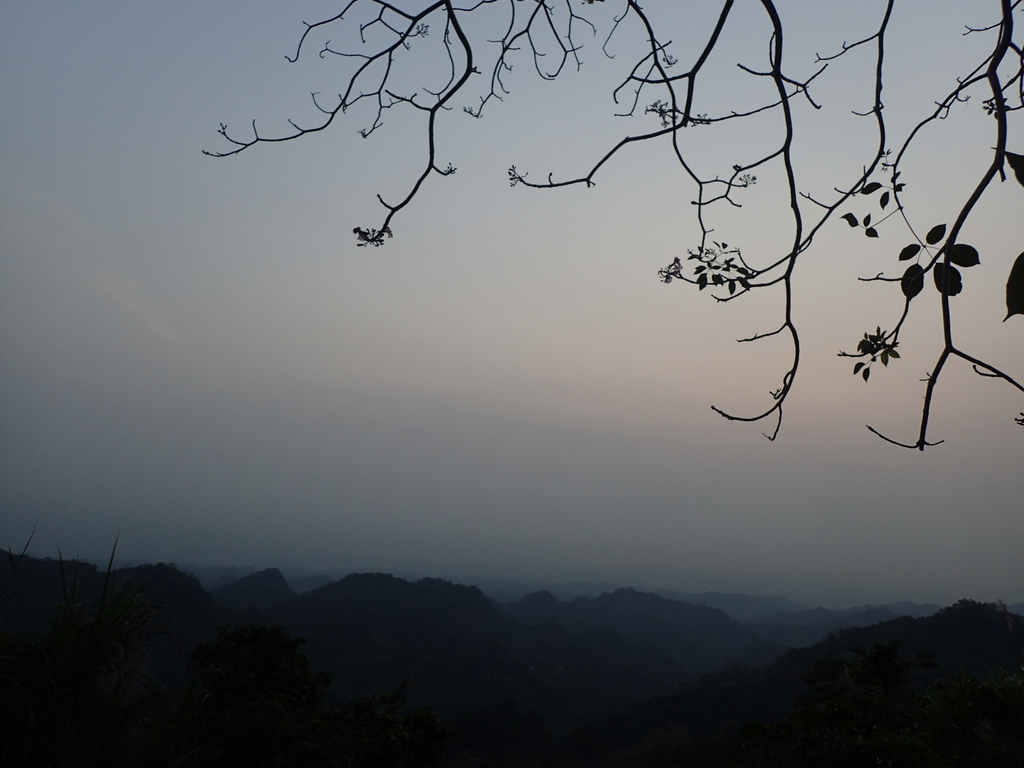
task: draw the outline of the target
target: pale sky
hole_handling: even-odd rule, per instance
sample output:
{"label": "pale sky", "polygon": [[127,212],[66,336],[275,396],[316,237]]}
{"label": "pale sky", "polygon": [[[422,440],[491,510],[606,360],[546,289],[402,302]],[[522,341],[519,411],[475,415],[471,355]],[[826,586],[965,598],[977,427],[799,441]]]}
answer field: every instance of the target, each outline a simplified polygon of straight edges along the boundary
{"label": "pale sky", "polygon": [[[713,414],[711,404],[748,414],[764,409],[790,358],[783,340],[738,346],[734,339],[774,329],[781,320],[780,295],[765,293],[723,306],[689,286],[659,283],[655,271],[696,244],[691,196],[664,143],[636,148],[608,164],[594,189],[531,190],[507,184],[510,164],[534,178],[579,176],[621,136],[655,126],[656,118],[616,119],[610,92],[634,56],[626,32],[602,55],[600,38],[584,37],[583,68],[543,84],[523,58],[506,79],[513,93],[476,120],[461,112],[477,95],[458,97],[442,123],[438,160],[459,167],[454,177],[431,177],[421,196],[392,223],[396,236],[380,249],[357,249],[352,228],[380,224],[379,192],[388,200],[403,195],[424,146],[417,114],[391,110],[381,130],[363,141],[366,114],[354,109],[324,133],[215,160],[200,152],[225,148],[215,129],[223,121],[243,135],[253,117],[267,136],[316,119],[309,92],[335,93],[345,86],[344,63],[311,55],[288,65],[303,25],[339,12],[329,2],[8,2],[0,7],[0,515],[0,546],[20,548],[35,527],[32,551],[103,557],[118,535],[123,558],[264,566],[477,572],[528,577],[559,567],[587,573],[761,592],[825,602],[1024,598],[1024,430],[1012,421],[1024,407],[1020,392],[951,364],[938,390],[930,436],[947,442],[922,454],[883,444],[864,424],[906,441],[916,440],[924,377],[938,352],[938,292],[926,285],[901,343],[902,358],[864,383],[836,351],[853,349],[865,331],[893,327],[903,304],[897,287],[855,278],[903,271],[895,256],[910,237],[895,222],[874,241],[837,220],[826,226],[795,281],[804,359],[778,441]],[[990,38],[960,31],[994,22],[997,3],[903,1],[895,18],[885,110],[897,137],[954,85],[960,55],[977,57]],[[1024,316],[1002,323],[1005,278],[1024,241],[1024,188],[996,183],[963,235],[982,255],[954,302],[958,336],[970,351],[1024,377]],[[802,189],[820,194],[854,179],[875,141],[869,122],[850,113],[871,108],[866,56],[849,56],[816,82],[820,111],[797,103]],[[976,99],[927,132],[904,172],[908,207],[922,228],[952,219],[988,160],[992,126]],[[793,76],[809,76],[815,58],[869,33],[882,3],[783,2]],[[767,167],[738,210],[710,212],[717,235],[755,258],[776,253],[789,236],[775,170]],[[765,65],[764,28],[742,22],[740,13],[696,112],[738,109],[759,93],[734,64]],[[773,140],[772,127],[725,133],[694,128],[692,151],[704,170],[724,173]],[[697,3],[677,3],[680,46],[702,22]],[[1010,149],[1024,155],[1019,111],[1011,122]],[[876,197],[843,208],[861,215],[876,209]]]}

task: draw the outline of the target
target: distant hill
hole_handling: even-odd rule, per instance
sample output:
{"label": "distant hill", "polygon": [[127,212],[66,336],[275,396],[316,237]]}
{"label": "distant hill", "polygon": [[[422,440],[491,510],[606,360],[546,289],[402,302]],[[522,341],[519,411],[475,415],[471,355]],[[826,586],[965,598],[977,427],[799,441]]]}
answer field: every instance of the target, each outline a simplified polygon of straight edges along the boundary
{"label": "distant hill", "polygon": [[751,630],[766,643],[782,647],[799,648],[809,646],[822,640],[831,632],[840,629],[869,626],[904,616],[917,617],[929,616],[940,610],[940,606],[932,604],[920,604],[908,602],[900,602],[879,606],[866,606],[837,611],[820,608],[810,610],[788,611],[764,616],[747,623]]}
{"label": "distant hill", "polygon": [[[746,622],[768,614],[802,610],[806,607],[783,597],[768,595],[751,595],[735,593],[705,592],[685,592],[674,590],[638,587],[633,585],[638,590],[659,595],[667,599],[715,608],[741,622]],[[517,601],[530,594],[545,591],[564,601],[570,601],[580,597],[595,598],[606,592],[610,593],[630,585],[620,583],[600,582],[525,582],[512,579],[476,579],[470,576],[451,577],[457,583],[477,585],[486,595],[497,601],[504,603]]]}
{"label": "distant hill", "polygon": [[694,605],[627,588],[621,588],[594,598],[578,598],[563,603],[548,591],[537,592],[515,602],[498,605],[498,610],[505,616],[530,627],[549,623],[563,627],[574,635],[594,630],[613,631],[636,648],[656,648],[668,654],[693,677],[724,667],[764,664],[775,658],[779,651],[764,644],[749,629],[719,610],[705,605]]}
{"label": "distant hill", "polygon": [[252,606],[266,608],[283,602],[297,595],[277,568],[269,568],[251,574],[213,589],[210,591],[216,599],[229,608],[240,609]]}
{"label": "distant hill", "polygon": [[313,575],[290,578],[287,581],[296,594],[302,594],[318,588],[330,583],[334,580],[329,576],[322,574],[313,574]]}
{"label": "distant hill", "polygon": [[637,705],[629,714],[587,725],[572,737],[575,742],[588,744],[585,760],[564,760],[563,765],[598,767],[613,764],[597,756],[619,754],[683,726],[690,746],[703,741],[717,757],[706,764],[717,764],[722,746],[750,721],[774,722],[790,715],[799,697],[809,691],[803,679],[816,660],[848,656],[855,647],[869,648],[879,642],[898,639],[903,657],[912,658],[920,651],[929,652],[940,665],[936,668],[916,672],[918,685],[959,672],[985,677],[996,668],[1012,670],[1021,668],[1024,618],[1008,614],[995,605],[964,600],[927,618],[903,617],[871,626],[840,631],[814,646],[788,651],[767,667],[755,669],[735,669],[713,673],[680,688],[678,692]]}
{"label": "distant hill", "polygon": [[765,615],[800,611],[806,608],[784,597],[768,595],[751,595],[735,593],[704,592],[698,593],[667,590],[656,590],[657,594],[669,599],[716,608],[742,623],[747,623]]}
{"label": "distant hill", "polygon": [[559,626],[520,626],[507,621],[478,589],[437,579],[422,579],[414,583],[385,574],[354,574],[270,608],[266,619],[308,639],[307,649],[314,666],[333,670],[335,695],[345,698],[388,689],[409,680],[412,703],[427,704],[453,716],[515,700],[521,708],[539,713],[550,726],[562,728],[672,689],[686,678],[685,668],[660,650],[635,648],[613,632],[590,631],[574,634]]}
{"label": "distant hill", "polygon": [[[926,649],[943,665],[919,674],[986,673],[995,667],[1020,667],[1024,622],[997,606],[964,601],[926,617],[903,616],[860,628],[836,628],[883,619],[899,611],[928,611],[928,606],[893,604],[840,611],[783,609],[752,625],[742,624],[719,609],[631,589],[617,589],[598,596],[563,600],[543,590],[500,605],[476,588],[431,578],[410,581],[385,574],[354,574],[298,595],[276,568],[253,573],[207,592],[194,577],[167,564],[113,570],[109,584],[137,587],[158,609],[147,652],[150,673],[173,689],[184,681],[187,655],[197,642],[214,638],[217,621],[279,624],[306,641],[313,667],[333,674],[332,695],[341,700],[386,691],[407,682],[410,704],[434,707],[461,730],[452,765],[558,766],[562,768],[643,765],[631,756],[685,747],[693,765],[714,765],[739,727],[752,720],[770,721],[786,717],[806,687],[801,680],[817,659],[848,654],[852,648],[898,638],[907,657]],[[45,631],[65,592],[87,611],[96,603],[108,576],[95,565],[25,557],[13,568],[11,558],[0,556],[0,629],[37,634]],[[781,654],[765,640],[767,633],[827,633],[823,641]]]}

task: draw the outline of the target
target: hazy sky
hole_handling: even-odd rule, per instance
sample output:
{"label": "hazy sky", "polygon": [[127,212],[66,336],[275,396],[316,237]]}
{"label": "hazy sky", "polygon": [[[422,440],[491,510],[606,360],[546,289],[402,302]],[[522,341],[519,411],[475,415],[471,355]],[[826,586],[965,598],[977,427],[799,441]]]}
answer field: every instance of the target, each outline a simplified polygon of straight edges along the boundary
{"label": "hazy sky", "polygon": [[[514,92],[477,121],[460,111],[477,97],[466,94],[443,119],[438,160],[459,167],[452,178],[432,177],[420,198],[394,221],[395,238],[380,249],[357,249],[351,228],[380,224],[376,194],[402,196],[423,150],[420,116],[392,109],[382,130],[363,141],[368,114],[355,108],[327,132],[217,160],[200,153],[225,148],[215,129],[223,121],[243,134],[253,117],[267,136],[316,119],[308,93],[342,90],[345,64],[312,56],[287,64],[303,25],[338,13],[339,2],[6,0],[0,14],[0,545],[19,548],[35,526],[34,552],[104,556],[118,534],[124,558],[322,568],[456,570],[528,576],[563,566],[585,574],[719,588],[828,601],[1024,599],[1024,430],[1011,420],[1024,406],[1020,393],[951,364],[938,391],[931,436],[948,442],[923,454],[887,446],[864,429],[867,422],[909,442],[916,439],[924,377],[938,352],[938,294],[927,285],[900,348],[904,356],[865,384],[837,354],[877,325],[891,329],[902,307],[898,288],[855,278],[900,270],[895,256],[910,239],[895,223],[872,241],[839,220],[826,226],[794,284],[805,357],[778,442],[714,415],[712,404],[748,414],[764,408],[790,358],[782,340],[739,346],[733,341],[780,324],[779,293],[721,305],[687,286],[657,282],[656,270],[697,243],[690,188],[672,165],[665,142],[624,153],[588,188],[542,191],[508,187],[509,164],[538,178],[578,176],[623,134],[653,127],[657,118],[615,119],[610,90],[634,58],[627,30],[603,57],[600,38],[585,38],[583,70],[543,84],[522,58],[507,79]],[[976,56],[991,40],[959,32],[996,20],[996,2],[900,1],[885,108],[896,137],[953,86],[960,54]],[[1024,188],[996,183],[963,236],[982,253],[955,305],[960,341],[1020,377],[1024,374],[1024,316],[1002,323],[1005,276],[1024,239]],[[875,141],[870,122],[851,113],[871,106],[867,50],[835,64],[816,85],[821,111],[799,102],[802,189],[822,194],[854,178]],[[911,215],[926,226],[951,220],[987,160],[991,126],[977,98],[926,133],[904,172]],[[793,76],[809,76],[815,58],[869,33],[882,3],[784,2]],[[777,254],[788,236],[776,166],[742,196],[743,210],[711,212],[716,234],[755,258]],[[768,41],[742,1],[697,112],[738,109],[764,91],[733,65],[764,66]],[[693,129],[693,153],[704,170],[724,173],[779,135],[770,121],[719,141],[709,128]],[[708,3],[679,3],[677,46],[699,35]],[[864,198],[845,208],[863,216],[877,204]],[[1024,155],[1018,117],[1008,146]]]}

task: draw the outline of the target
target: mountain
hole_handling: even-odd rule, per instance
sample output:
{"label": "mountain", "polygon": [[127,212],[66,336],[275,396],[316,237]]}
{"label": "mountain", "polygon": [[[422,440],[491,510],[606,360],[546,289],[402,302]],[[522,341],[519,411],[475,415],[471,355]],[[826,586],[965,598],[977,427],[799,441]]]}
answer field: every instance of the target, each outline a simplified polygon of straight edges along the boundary
{"label": "mountain", "polygon": [[730,666],[768,663],[778,655],[777,650],[764,644],[746,627],[716,608],[685,603],[629,588],[621,588],[594,598],[578,598],[564,603],[547,591],[536,592],[512,603],[498,605],[498,609],[504,616],[527,626],[550,624],[561,626],[574,635],[597,630],[614,632],[636,648],[654,648],[669,654],[691,677]]}
{"label": "mountain", "polygon": [[296,594],[277,568],[267,568],[210,590],[219,602],[232,609],[240,609],[252,606],[266,608],[283,602],[291,598]]}
{"label": "mountain", "polygon": [[902,658],[913,659],[920,651],[930,654],[939,666],[915,670],[912,680],[917,688],[958,673],[986,677],[995,669],[1021,670],[1024,619],[1006,612],[1000,606],[964,600],[925,618],[902,617],[872,626],[841,631],[810,647],[788,651],[766,668],[722,670],[680,688],[677,692],[641,703],[626,714],[586,725],[571,736],[572,743],[587,746],[576,750],[576,758],[563,760],[561,765],[594,768],[619,764],[608,756],[633,754],[648,749],[642,745],[661,744],[665,751],[677,750],[679,764],[718,765],[735,740],[740,728],[751,721],[770,723],[787,718],[808,689],[804,679],[818,660],[850,657],[855,648],[867,649],[881,642],[898,640]]}
{"label": "mountain", "polygon": [[637,649],[610,631],[586,631],[576,634],[556,625],[526,626],[510,623],[478,589],[437,579],[403,580],[387,574],[354,574],[270,608],[265,619],[307,639],[307,651],[315,667],[330,669],[334,675],[333,693],[342,699],[393,688],[409,681],[408,697],[413,704],[427,704],[452,717],[514,701],[522,710],[537,712],[550,727],[564,728],[659,693],[667,693],[686,678],[685,668],[659,649]]}
{"label": "mountain", "polygon": [[[485,594],[500,603],[515,602],[532,593],[546,591],[567,602],[580,597],[596,597],[606,592],[610,593],[629,585],[618,583],[591,581],[522,581],[508,578],[502,579],[478,577],[463,575],[452,575],[450,579],[458,583],[476,585]],[[685,592],[667,589],[639,588],[671,600],[716,608],[738,621],[745,623],[762,616],[789,611],[799,611],[805,607],[783,597],[768,595],[751,595],[735,593],[705,592]]]}
{"label": "mountain", "polygon": [[312,575],[300,576],[293,577],[288,579],[289,585],[296,594],[300,594],[308,592],[330,583],[334,580],[329,576],[317,573]]}
{"label": "mountain", "polygon": [[768,595],[751,595],[735,593],[704,592],[698,593],[667,590],[657,590],[658,594],[665,598],[687,603],[703,605],[720,610],[732,618],[743,623],[748,623],[764,615],[779,614],[804,610],[804,607],[784,597]]}
{"label": "mountain", "polygon": [[[914,670],[917,687],[957,672],[984,676],[997,667],[1020,669],[1024,621],[1001,606],[964,601],[926,617],[902,616],[864,627],[830,630],[823,641],[779,654],[758,636],[759,631],[823,630],[838,622],[870,621],[901,610],[928,610],[914,605],[866,606],[848,611],[786,610],[746,626],[708,605],[694,605],[631,589],[616,589],[598,596],[563,600],[543,590],[507,604],[496,603],[474,587],[431,578],[410,581],[386,574],[354,574],[297,596],[274,568],[252,574],[208,593],[194,577],[166,564],[117,569],[108,574],[85,562],[0,558],[0,629],[35,634],[45,632],[57,607],[65,600],[88,617],[106,588],[136,590],[156,609],[155,632],[146,632],[146,672],[173,690],[181,690],[189,651],[200,641],[214,638],[217,619],[278,625],[307,640],[305,648],[314,669],[328,670],[333,678],[331,693],[340,702],[405,685],[411,706],[432,706],[460,731],[452,750],[452,765],[557,766],[564,768],[718,764],[733,746],[739,729],[750,721],[772,722],[788,717],[807,688],[803,679],[819,659],[852,656],[856,647],[867,649],[882,641],[900,640],[904,659],[927,650],[942,666]],[[761,658],[772,662],[752,667]]]}
{"label": "mountain", "polygon": [[755,635],[766,643],[781,647],[799,648],[809,646],[822,640],[832,631],[854,627],[865,627],[905,616],[916,617],[929,616],[941,609],[938,605],[900,602],[879,606],[866,606],[837,611],[829,610],[821,607],[811,610],[788,611],[760,617],[747,623]]}

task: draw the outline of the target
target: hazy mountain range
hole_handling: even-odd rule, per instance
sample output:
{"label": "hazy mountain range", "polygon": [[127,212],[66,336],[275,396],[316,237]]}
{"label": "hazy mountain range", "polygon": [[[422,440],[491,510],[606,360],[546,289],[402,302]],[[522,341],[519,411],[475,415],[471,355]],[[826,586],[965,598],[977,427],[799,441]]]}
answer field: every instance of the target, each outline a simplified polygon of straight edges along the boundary
{"label": "hazy mountain range", "polygon": [[[152,674],[172,688],[182,680],[188,652],[199,642],[214,638],[218,624],[281,624],[291,635],[304,637],[312,664],[333,674],[332,694],[341,701],[407,685],[411,705],[432,707],[460,729],[456,745],[498,757],[507,764],[540,764],[556,755],[563,766],[577,764],[561,734],[583,733],[588,744],[607,741],[609,750],[623,749],[650,729],[683,722],[692,734],[712,734],[753,720],[785,717],[803,688],[801,678],[815,660],[880,640],[900,638],[910,652],[928,650],[949,670],[977,673],[1020,664],[1022,626],[1003,608],[966,602],[952,608],[904,603],[837,610],[805,609],[783,598],[715,594],[685,595],[690,601],[624,587],[564,600],[548,589],[500,602],[474,586],[430,578],[412,581],[381,573],[351,574],[340,579],[316,578],[291,583],[275,568],[243,574],[222,572],[220,582],[206,590],[195,576],[164,564],[119,568],[108,576],[93,564],[10,556],[0,558],[0,628],[41,634],[66,593],[87,609],[105,587],[134,584],[159,608],[152,650]],[[517,758],[509,756],[524,744],[534,745]]]}

